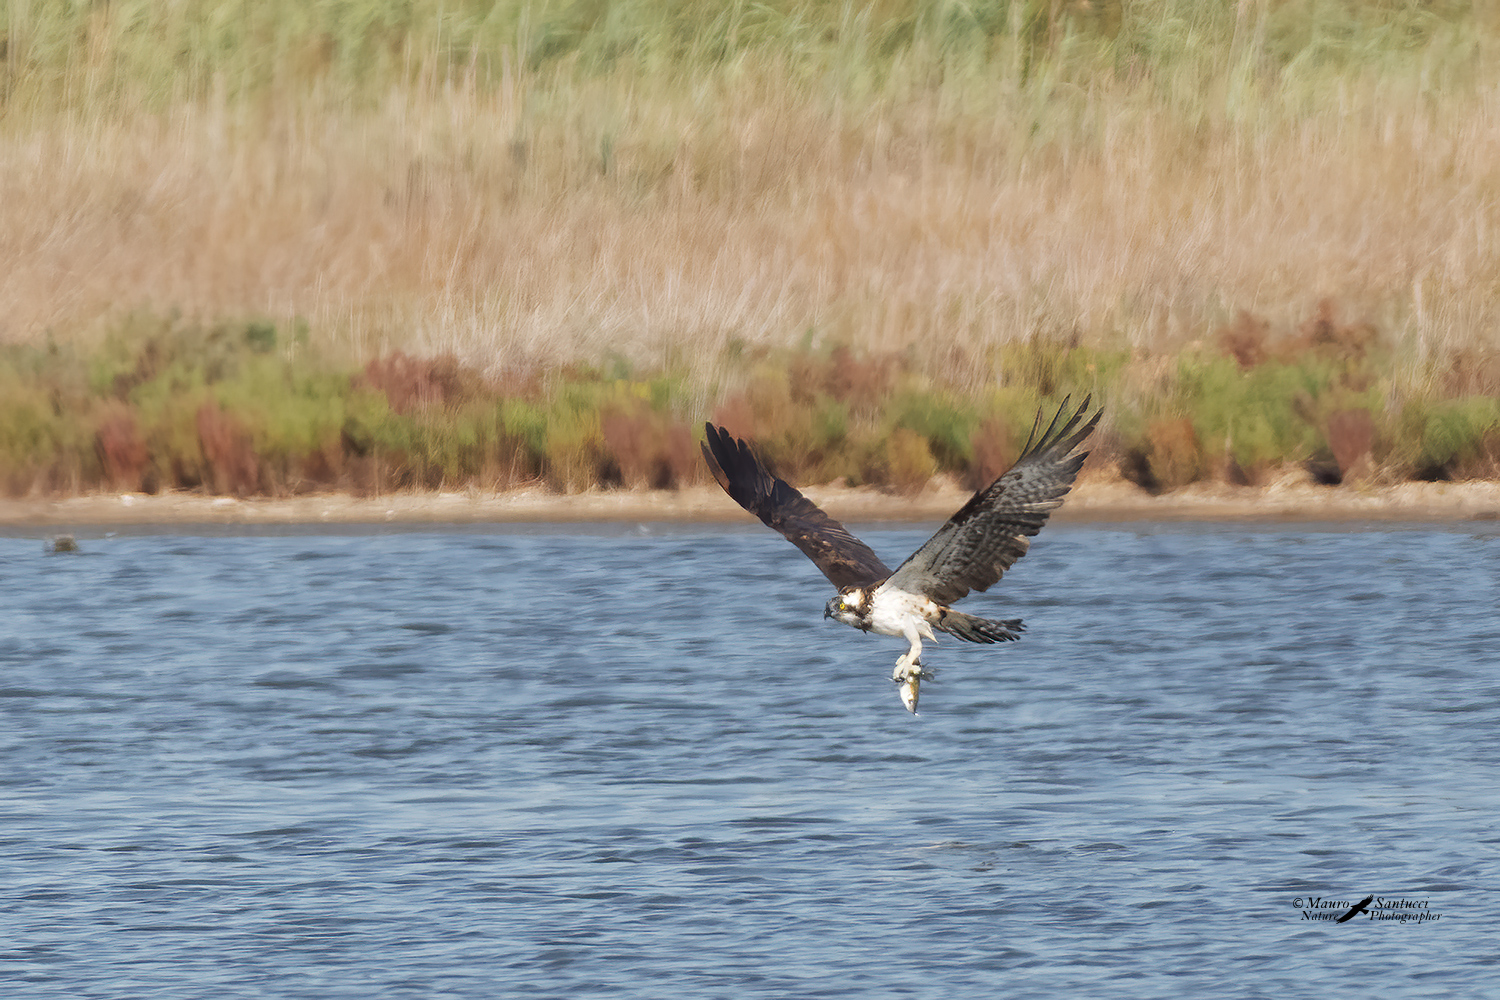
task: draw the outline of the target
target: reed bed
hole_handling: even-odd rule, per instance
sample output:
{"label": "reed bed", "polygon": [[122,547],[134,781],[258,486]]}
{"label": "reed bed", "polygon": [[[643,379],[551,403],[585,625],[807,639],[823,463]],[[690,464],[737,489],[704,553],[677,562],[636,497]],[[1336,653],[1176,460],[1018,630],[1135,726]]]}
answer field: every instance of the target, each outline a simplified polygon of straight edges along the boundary
{"label": "reed bed", "polygon": [[[1069,389],[1097,388],[1112,402],[1112,447],[1128,473],[1159,489],[1206,475],[1253,480],[1276,461],[1330,461],[1359,444],[1370,476],[1485,474],[1500,352],[1500,11],[1495,3],[1285,2],[985,3],[448,3],[439,8],[380,2],[45,5],[11,2],[5,9],[0,118],[0,340],[5,346],[4,474],[10,491],[87,488],[106,480],[236,491],[547,478],[564,490],[592,482],[672,482],[686,475],[684,429],[717,412],[764,424],[777,406],[787,426],[765,428],[768,449],[799,474],[901,485],[931,470],[969,476],[977,454],[1002,454],[1019,412]],[[462,372],[463,392],[396,404],[381,379],[391,364]],[[893,369],[869,391],[795,388],[798,368]],[[148,344],[182,370],[170,376],[141,361]],[[129,462],[127,416],[149,458]]]}

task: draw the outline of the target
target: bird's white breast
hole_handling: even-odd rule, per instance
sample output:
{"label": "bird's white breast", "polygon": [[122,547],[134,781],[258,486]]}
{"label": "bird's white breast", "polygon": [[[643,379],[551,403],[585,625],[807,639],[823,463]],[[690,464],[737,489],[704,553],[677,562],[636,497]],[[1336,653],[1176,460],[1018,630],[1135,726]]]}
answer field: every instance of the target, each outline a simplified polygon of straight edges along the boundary
{"label": "bird's white breast", "polygon": [[933,639],[929,621],[937,617],[939,607],[928,598],[904,591],[892,589],[877,591],[872,600],[870,618],[872,630],[882,634],[901,636],[906,635],[908,626],[914,626],[920,636]]}

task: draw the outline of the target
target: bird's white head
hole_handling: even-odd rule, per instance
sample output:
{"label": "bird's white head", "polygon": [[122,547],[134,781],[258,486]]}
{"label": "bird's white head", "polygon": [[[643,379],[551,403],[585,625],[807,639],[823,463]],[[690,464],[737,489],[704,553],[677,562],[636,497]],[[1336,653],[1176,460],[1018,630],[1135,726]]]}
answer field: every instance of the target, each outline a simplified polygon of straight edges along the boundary
{"label": "bird's white head", "polygon": [[825,618],[831,618],[855,628],[868,628],[867,613],[868,597],[864,589],[854,588],[835,595],[825,606]]}

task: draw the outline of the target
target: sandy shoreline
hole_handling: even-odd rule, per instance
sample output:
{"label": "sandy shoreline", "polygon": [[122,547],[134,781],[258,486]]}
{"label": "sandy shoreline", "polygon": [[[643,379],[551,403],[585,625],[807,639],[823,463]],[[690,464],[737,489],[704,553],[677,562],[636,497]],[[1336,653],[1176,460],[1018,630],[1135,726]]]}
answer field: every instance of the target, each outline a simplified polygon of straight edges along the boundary
{"label": "sandy shoreline", "polygon": [[[733,523],[752,520],[714,485],[671,491],[595,491],[563,496],[539,487],[506,492],[414,492],[362,498],[340,493],[276,499],[211,497],[188,493],[95,495],[69,498],[0,500],[0,529],[15,535],[122,526],[438,524],[625,522]],[[1254,489],[1204,483],[1161,496],[1152,496],[1126,482],[1081,482],[1054,518],[1057,523],[1135,521],[1358,522],[1451,522],[1500,520],[1500,482],[1408,483],[1373,488],[1323,487],[1304,482],[1284,482]],[[963,503],[969,493],[953,484],[938,483],[913,496],[837,487],[810,487],[803,491],[835,517],[848,522],[931,522],[943,520]]]}

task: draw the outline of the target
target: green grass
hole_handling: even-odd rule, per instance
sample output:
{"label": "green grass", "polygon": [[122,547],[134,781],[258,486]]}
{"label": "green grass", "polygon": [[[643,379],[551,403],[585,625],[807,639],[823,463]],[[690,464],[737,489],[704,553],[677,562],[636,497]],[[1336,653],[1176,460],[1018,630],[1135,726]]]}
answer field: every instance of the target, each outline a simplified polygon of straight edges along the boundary
{"label": "green grass", "polygon": [[[572,73],[611,73],[624,63],[648,73],[676,74],[703,66],[730,65],[747,53],[774,51],[804,75],[834,74],[841,87],[881,86],[932,64],[975,74],[994,64],[1024,77],[1067,74],[1099,65],[1202,68],[1221,65],[1225,51],[1244,57],[1254,73],[1298,73],[1378,64],[1458,37],[1486,19],[1471,3],[1394,0],[1301,0],[1256,4],[1209,4],[1180,0],[1102,0],[1089,4],[1052,4],[1039,0],[896,0],[856,5],[837,0],[684,0],[501,0],[450,0],[442,4],[416,4],[401,0],[343,0],[314,4],[275,0],[201,0],[166,4],[142,0],[114,0],[109,5],[10,3],[3,9],[11,91],[62,82],[77,88],[57,95],[64,100],[108,88],[134,87],[164,99],[206,95],[217,88],[235,94],[294,87],[318,80],[373,94],[393,83],[466,74],[497,78],[509,64]],[[1185,77],[1162,80],[1165,89],[1190,87]]]}

